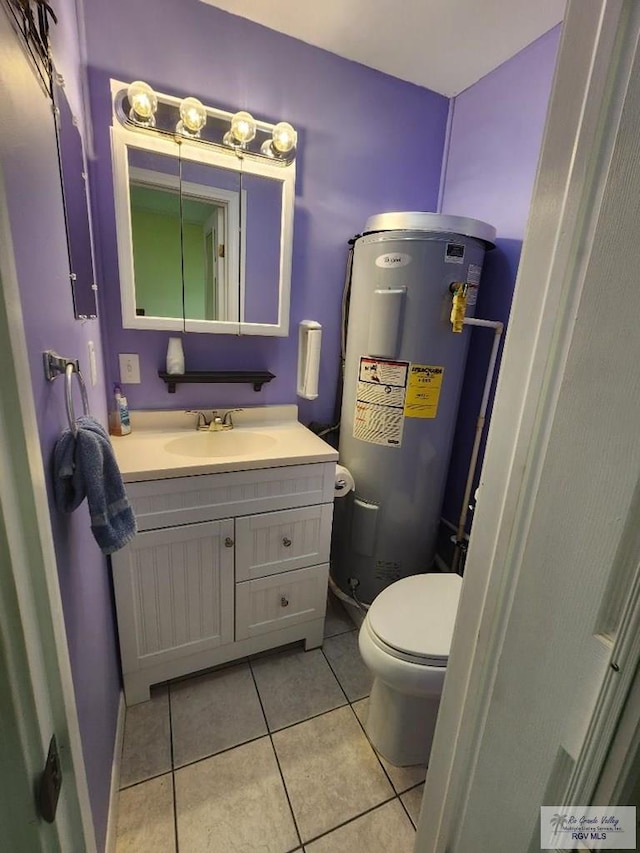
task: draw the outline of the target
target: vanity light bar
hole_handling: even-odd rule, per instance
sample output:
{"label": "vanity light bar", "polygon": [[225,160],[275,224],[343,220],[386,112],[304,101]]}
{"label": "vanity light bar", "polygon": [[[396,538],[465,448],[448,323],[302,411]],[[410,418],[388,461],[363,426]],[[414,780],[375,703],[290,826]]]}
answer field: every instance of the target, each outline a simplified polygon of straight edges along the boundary
{"label": "vanity light bar", "polygon": [[214,146],[241,157],[246,154],[260,158],[266,157],[285,166],[292,162],[296,157],[297,134],[292,125],[283,121],[273,125],[255,120],[248,111],[240,111],[234,114],[205,105],[195,97],[178,98],[156,92],[148,84],[139,80],[124,86],[114,96],[115,113],[122,124],[144,131],[176,136]]}

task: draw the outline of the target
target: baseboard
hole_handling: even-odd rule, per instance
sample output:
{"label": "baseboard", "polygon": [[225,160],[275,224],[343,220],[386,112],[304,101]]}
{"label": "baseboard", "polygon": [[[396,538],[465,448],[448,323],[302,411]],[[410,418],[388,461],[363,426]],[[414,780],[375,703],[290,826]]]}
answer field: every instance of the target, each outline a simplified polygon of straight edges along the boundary
{"label": "baseboard", "polygon": [[114,748],[112,767],[107,828],[105,846],[105,853],[115,853],[119,789],[120,771],[124,731],[125,714],[126,710],[124,694],[121,690],[119,703]]}

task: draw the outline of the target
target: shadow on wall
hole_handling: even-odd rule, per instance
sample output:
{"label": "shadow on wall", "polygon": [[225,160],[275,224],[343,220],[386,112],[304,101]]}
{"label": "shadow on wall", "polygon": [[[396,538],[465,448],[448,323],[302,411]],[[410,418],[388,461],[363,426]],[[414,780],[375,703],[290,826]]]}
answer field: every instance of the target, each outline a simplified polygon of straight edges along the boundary
{"label": "shadow on wall", "polygon": [[[454,436],[452,455],[441,516],[456,525],[460,514],[476,426],[493,339],[492,330],[476,329],[471,330],[471,340],[461,398],[460,411]],[[502,321],[505,325],[505,334],[510,311],[522,246],[522,240],[497,239],[495,251],[487,252],[475,314],[478,318]],[[489,401],[485,430],[480,450],[472,497],[479,483],[485,448],[486,436],[494,402],[496,380],[500,367],[504,338],[503,334],[497,367]],[[473,518],[472,513],[467,522],[467,532],[469,532]]]}

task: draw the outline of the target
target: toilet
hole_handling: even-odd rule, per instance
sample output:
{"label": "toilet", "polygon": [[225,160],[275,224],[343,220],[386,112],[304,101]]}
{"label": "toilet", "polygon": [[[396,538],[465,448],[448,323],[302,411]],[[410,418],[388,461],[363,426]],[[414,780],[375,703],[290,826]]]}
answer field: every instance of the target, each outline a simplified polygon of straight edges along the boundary
{"label": "toilet", "polygon": [[359,648],[364,662],[374,677],[370,698],[366,731],[376,750],[393,765],[401,766],[428,763],[446,670],[458,605],[462,580],[458,574],[431,573],[407,577],[395,582],[381,592],[370,607],[359,631]]}

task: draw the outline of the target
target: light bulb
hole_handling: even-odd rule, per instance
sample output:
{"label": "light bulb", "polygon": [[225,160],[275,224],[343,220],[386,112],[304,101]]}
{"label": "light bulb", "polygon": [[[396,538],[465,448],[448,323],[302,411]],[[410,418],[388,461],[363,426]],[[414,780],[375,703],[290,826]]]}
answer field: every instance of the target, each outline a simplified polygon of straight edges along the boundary
{"label": "light bulb", "polygon": [[201,129],[205,126],[207,119],[206,109],[200,101],[193,97],[188,97],[181,102],[179,110],[181,119],[176,128],[177,132],[193,136],[199,137]]}
{"label": "light bulb", "polygon": [[142,81],[135,81],[129,85],[127,92],[127,97],[130,107],[129,119],[138,123],[150,126],[155,126],[155,114],[157,107],[157,98],[153,90],[149,85]]}
{"label": "light bulb", "polygon": [[290,123],[282,121],[278,123],[274,128],[272,134],[272,143],[274,150],[280,154],[286,154],[296,147],[297,141],[297,133]]}
{"label": "light bulb", "polygon": [[231,133],[235,140],[243,145],[251,141],[256,136],[256,124],[251,114],[245,111],[240,111],[233,116],[231,122]]}

